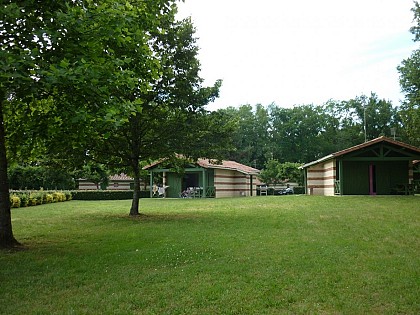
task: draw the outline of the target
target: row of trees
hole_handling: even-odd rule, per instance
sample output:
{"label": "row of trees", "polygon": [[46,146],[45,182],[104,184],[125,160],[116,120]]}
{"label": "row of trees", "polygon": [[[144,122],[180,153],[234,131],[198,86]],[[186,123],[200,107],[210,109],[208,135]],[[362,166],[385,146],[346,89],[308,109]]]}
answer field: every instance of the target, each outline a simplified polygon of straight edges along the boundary
{"label": "row of trees", "polygon": [[38,190],[42,189],[47,190],[73,190],[78,188],[79,179],[83,178],[95,184],[99,188],[102,186],[108,186],[111,173],[106,165],[92,162],[87,163],[78,169],[73,169],[69,167],[53,165],[42,164],[42,161],[37,161],[36,165],[31,165],[17,164],[9,166],[8,171],[9,188],[13,190]]}
{"label": "row of trees", "polygon": [[254,106],[244,105],[238,108],[231,108],[219,110],[233,118],[237,123],[238,127],[233,135],[235,150],[230,154],[229,158],[260,169],[265,168],[267,161],[274,159],[282,163],[286,162],[303,163],[309,162],[329,154],[363,142],[383,135],[391,137],[416,145],[420,139],[410,139],[410,130],[403,120],[406,111],[396,106],[373,93],[369,96],[363,95],[347,101],[330,101],[322,105],[303,105],[290,108],[282,108],[273,104],[266,107],[259,105]]}
{"label": "row of trees", "polygon": [[17,165],[13,167],[9,167],[8,174],[9,184],[9,188],[13,190],[38,190],[42,189],[47,190],[72,190],[76,188],[76,179],[74,175],[62,169],[39,166],[27,166]]}

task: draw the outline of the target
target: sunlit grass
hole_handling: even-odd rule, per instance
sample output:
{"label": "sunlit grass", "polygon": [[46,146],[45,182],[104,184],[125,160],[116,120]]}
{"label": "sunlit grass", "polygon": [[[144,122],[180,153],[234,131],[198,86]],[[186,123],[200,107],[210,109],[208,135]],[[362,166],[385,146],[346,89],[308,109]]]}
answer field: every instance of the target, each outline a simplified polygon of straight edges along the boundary
{"label": "sunlit grass", "polygon": [[184,200],[141,200],[141,217],[132,219],[128,215],[130,201],[87,202],[77,201],[13,210],[13,225],[16,238],[27,246],[25,251],[0,252],[0,314],[245,314],[312,313],[379,314],[420,314],[420,197],[338,197],[282,196],[228,199]]}

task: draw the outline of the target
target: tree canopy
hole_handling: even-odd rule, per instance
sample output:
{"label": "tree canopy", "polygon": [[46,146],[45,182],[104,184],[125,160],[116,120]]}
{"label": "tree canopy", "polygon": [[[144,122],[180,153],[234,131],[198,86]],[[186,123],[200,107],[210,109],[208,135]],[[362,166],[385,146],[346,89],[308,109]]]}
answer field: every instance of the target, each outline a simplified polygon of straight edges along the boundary
{"label": "tree canopy", "polygon": [[[402,91],[405,93],[405,99],[401,107],[400,117],[404,127],[404,131],[411,144],[420,146],[420,49],[416,49],[409,58],[403,60],[398,69],[400,73],[400,83]],[[414,36],[414,41],[420,42],[420,4],[415,0],[413,9],[415,25],[411,29],[411,31]]]}
{"label": "tree canopy", "polygon": [[[53,1],[5,1],[2,6],[0,64],[3,70],[0,77],[0,241],[2,247],[16,245],[11,226],[7,171],[8,156],[17,159],[23,159],[45,153],[51,158],[81,165],[92,159],[100,160],[106,158],[107,163],[118,168],[128,166],[137,179],[141,161],[164,156],[174,152],[198,155],[196,146],[187,146],[187,140],[192,140],[191,131],[198,131],[201,123],[204,131],[195,140],[209,139],[210,130],[206,126],[218,126],[218,132],[224,134],[220,123],[221,115],[213,115],[204,111],[204,105],[216,97],[221,83],[217,82],[211,87],[201,87],[202,80],[198,75],[200,65],[196,57],[198,49],[195,43],[194,28],[189,20],[175,21],[176,0],[142,1],[138,0],[124,1],[107,0],[99,2],[92,0],[51,2]],[[138,213],[138,197],[136,206],[133,201],[132,214]]]}
{"label": "tree canopy", "polygon": [[346,101],[337,101],[331,100],[322,105],[301,105],[290,108],[277,107],[274,103],[266,107],[259,105],[254,106],[244,105],[237,108],[230,107],[219,111],[231,116],[238,126],[233,136],[235,149],[229,156],[233,160],[262,169],[267,161],[276,160],[280,163],[290,162],[299,163],[307,163],[334,152],[362,143],[365,138],[365,125],[366,127],[366,139],[371,140],[382,135],[391,136],[391,128],[396,128],[399,140],[407,141],[398,114],[398,107],[372,93],[370,96],[362,95]]}

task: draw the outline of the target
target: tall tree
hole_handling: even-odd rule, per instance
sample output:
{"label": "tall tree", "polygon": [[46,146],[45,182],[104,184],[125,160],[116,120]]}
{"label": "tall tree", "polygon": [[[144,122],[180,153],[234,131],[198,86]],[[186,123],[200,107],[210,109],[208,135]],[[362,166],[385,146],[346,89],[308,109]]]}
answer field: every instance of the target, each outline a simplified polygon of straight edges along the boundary
{"label": "tall tree", "polygon": [[[37,1],[29,0],[15,1],[9,0],[2,3],[2,9],[0,37],[0,65],[2,69],[0,76],[0,247],[13,246],[17,244],[12,232],[7,175],[7,148],[23,143],[28,145],[38,137],[46,139],[45,145],[55,144],[48,149],[59,148],[64,152],[73,153],[77,149],[83,157],[83,144],[93,140],[95,130],[93,122],[98,113],[106,113],[106,117],[112,117],[114,111],[131,111],[139,104],[134,102],[126,103],[120,102],[120,90],[136,86],[139,92],[149,90],[150,82],[157,78],[160,70],[160,62],[151,48],[150,33],[161,29],[161,21],[167,19],[167,13],[172,11],[174,0],[142,1],[138,0],[124,1],[105,0],[100,2],[90,0],[70,1]],[[138,58],[133,61],[124,51],[135,51]],[[142,76],[133,75],[133,67],[143,68]],[[53,137],[62,131],[66,131],[65,138]],[[14,124],[20,124],[17,132],[12,132]],[[12,141],[13,137],[22,141]],[[67,145],[62,146],[64,138]],[[79,123],[72,125],[67,122]]]}
{"label": "tall tree", "polygon": [[267,156],[271,150],[270,145],[270,124],[268,109],[258,103],[256,106],[247,105],[243,105],[238,108],[229,107],[229,108],[223,110],[226,114],[231,115],[232,119],[236,122],[237,127],[232,136],[234,140],[235,149],[229,156],[229,158],[244,164],[252,166],[260,169],[264,166]]}
{"label": "tall tree", "polygon": [[274,159],[269,159],[266,163],[259,177],[265,183],[271,185],[283,184],[293,182],[300,184],[302,184],[303,180],[303,174],[299,167],[303,164],[297,163],[293,163],[289,162],[281,163]]}
{"label": "tall tree", "polygon": [[30,1],[3,1],[1,9],[2,13],[0,20],[1,29],[0,34],[0,66],[2,70],[0,74],[0,247],[11,247],[19,244],[13,236],[9,198],[9,187],[7,175],[7,137],[5,123],[5,115],[8,110],[7,106],[13,101],[20,100],[20,104],[30,102],[36,93],[40,82],[35,79],[37,70],[43,62],[41,55],[48,56],[51,52],[51,45],[47,31],[55,21],[51,12],[58,10],[65,10],[65,5],[61,2],[50,3]]}
{"label": "tall tree", "polygon": [[[131,80],[128,84],[120,85],[110,96],[109,103],[117,103],[121,106],[102,107],[88,113],[83,122],[84,128],[88,128],[89,141],[83,141],[80,148],[89,153],[84,156],[108,165],[112,168],[126,168],[134,178],[134,192],[130,215],[139,215],[139,205],[141,166],[142,161],[171,157],[178,153],[193,157],[217,155],[215,148],[222,148],[221,144],[212,140],[224,138],[227,145],[229,125],[222,115],[207,112],[204,107],[217,96],[221,82],[217,81],[212,87],[202,87],[202,80],[199,75],[200,64],[197,58],[198,49],[194,35],[195,31],[190,19],[175,21],[176,7],[172,6],[161,20],[159,28],[149,30],[147,44],[159,69],[152,77],[149,72],[154,68],[144,66],[144,54],[138,50],[138,40],[128,41],[124,48],[119,48],[119,43],[109,43],[107,49],[112,50],[115,57],[125,61],[120,67],[129,71]],[[64,124],[69,131],[74,129],[74,121],[68,121]],[[126,31],[131,34],[133,30]]]}
{"label": "tall tree", "polygon": [[371,140],[380,136],[391,136],[391,128],[397,125],[396,116],[397,111],[390,101],[386,101],[385,99],[380,99],[374,92],[370,96],[362,95],[348,101],[342,103],[341,112],[346,117],[350,117],[355,127],[359,126],[360,133],[366,135],[366,140]]}
{"label": "tall tree", "polygon": [[[402,91],[405,93],[405,101],[401,104],[400,116],[402,121],[406,139],[406,141],[414,145],[420,146],[420,49],[416,49],[409,58],[403,60],[401,65],[397,68],[400,73],[400,83]],[[414,37],[414,41],[419,42],[420,40],[420,6],[419,2],[415,1],[412,10],[414,14],[414,20],[417,24],[410,29]]]}
{"label": "tall tree", "polygon": [[350,101],[338,101],[330,100],[324,105],[324,109],[329,118],[329,124],[334,131],[334,134],[330,136],[328,140],[332,147],[329,151],[329,153],[335,152],[361,143],[364,141],[363,123],[360,119],[354,107]]}
{"label": "tall tree", "polygon": [[298,162],[302,163],[316,159],[324,155],[325,151],[324,147],[325,143],[323,136],[327,128],[327,116],[321,106],[307,105],[303,105],[292,108],[280,108],[273,106],[270,107],[272,126],[272,137],[274,146],[273,157],[281,162]]}

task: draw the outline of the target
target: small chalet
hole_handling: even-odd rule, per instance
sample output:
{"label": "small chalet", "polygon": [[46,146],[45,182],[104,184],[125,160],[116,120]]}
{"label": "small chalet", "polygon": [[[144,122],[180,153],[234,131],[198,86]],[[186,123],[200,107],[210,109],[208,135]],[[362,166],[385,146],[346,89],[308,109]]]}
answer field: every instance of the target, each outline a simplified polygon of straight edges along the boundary
{"label": "small chalet", "polygon": [[312,195],[375,195],[404,194],[412,194],[420,188],[420,182],[416,180],[420,174],[416,174],[419,170],[420,148],[415,147],[386,137],[380,137],[353,147],[331,154],[320,159],[306,164],[302,166],[305,176],[306,193]]}
{"label": "small chalet", "polygon": [[96,190],[100,189],[109,190],[132,190],[134,186],[134,179],[127,175],[123,173],[119,174],[109,176],[109,181],[107,186],[102,184],[103,183],[96,184],[85,179],[79,179],[79,190]]}
{"label": "small chalet", "polygon": [[223,197],[256,196],[257,178],[260,170],[232,161],[222,161],[218,163],[215,161],[207,159],[198,159],[196,162],[186,165],[181,175],[172,171],[169,165],[162,166],[164,161],[157,162],[143,168],[150,172],[150,181],[151,197],[155,192],[153,188],[158,178],[160,182],[158,186],[165,187],[165,196],[170,198],[187,197],[208,197],[219,198]]}

